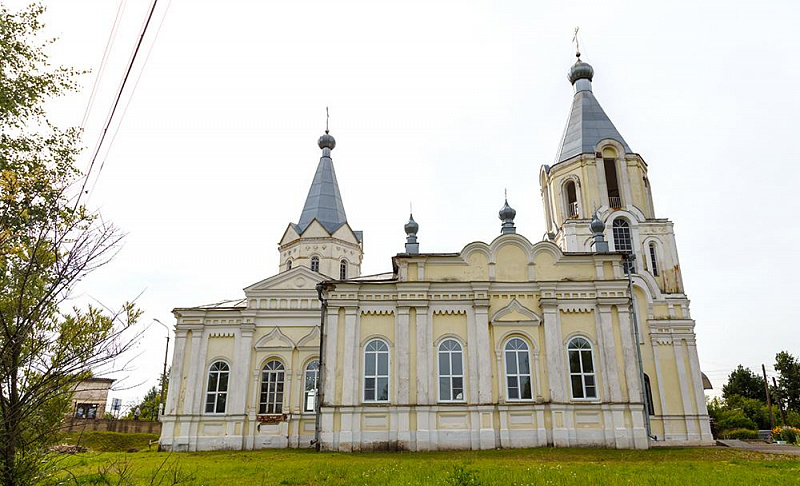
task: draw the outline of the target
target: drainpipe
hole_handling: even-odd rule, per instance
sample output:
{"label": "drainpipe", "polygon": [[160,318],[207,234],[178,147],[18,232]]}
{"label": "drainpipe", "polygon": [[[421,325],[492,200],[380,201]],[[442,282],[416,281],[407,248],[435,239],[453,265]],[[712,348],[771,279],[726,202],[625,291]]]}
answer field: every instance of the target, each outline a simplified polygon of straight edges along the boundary
{"label": "drainpipe", "polygon": [[316,286],[319,301],[321,302],[320,328],[319,363],[317,391],[315,399],[315,437],[314,442],[316,451],[319,452],[321,449],[321,407],[324,396],[323,393],[323,387],[325,374],[324,357],[324,327],[327,310],[327,300],[322,294],[326,290],[326,286],[323,282],[319,282]]}
{"label": "drainpipe", "polygon": [[630,305],[633,324],[636,349],[638,361],[641,395],[642,402],[644,406],[644,415],[647,437],[657,441],[657,437],[653,436],[651,430],[651,425],[649,415],[649,402],[645,387],[644,371],[643,366],[643,361],[641,347],[641,341],[639,331],[637,311],[634,301],[632,274],[635,267],[635,254],[626,252],[623,256],[628,263],[628,277],[630,300]]}

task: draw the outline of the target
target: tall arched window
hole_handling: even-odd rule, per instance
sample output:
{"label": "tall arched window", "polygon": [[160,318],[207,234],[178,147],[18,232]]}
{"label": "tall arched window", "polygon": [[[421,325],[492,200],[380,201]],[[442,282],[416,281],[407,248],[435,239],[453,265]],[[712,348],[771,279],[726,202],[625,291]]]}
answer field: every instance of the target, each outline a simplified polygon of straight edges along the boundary
{"label": "tall arched window", "polygon": [[[632,244],[630,226],[628,222],[623,218],[618,218],[613,221],[612,227],[615,251],[628,253],[631,254],[633,249]],[[631,273],[634,269],[633,262],[629,260],[625,260],[623,264],[623,268],[626,273]]]}
{"label": "tall arched window", "polygon": [[315,272],[319,272],[320,271],[319,266],[319,257],[315,256],[314,255],[311,259],[311,270]]}
{"label": "tall arched window", "polygon": [[291,270],[292,268],[292,261],[290,258],[286,263],[286,268],[287,270]]}
{"label": "tall arched window", "polygon": [[379,339],[375,339],[366,344],[364,355],[364,401],[379,402],[389,402],[389,349],[387,344],[383,341]]}
{"label": "tall arched window", "polygon": [[228,364],[222,361],[217,361],[210,366],[208,376],[207,393],[205,411],[207,413],[225,413],[227,395],[229,372],[229,368]]}
{"label": "tall arched window", "polygon": [[657,261],[656,243],[652,242],[649,245],[649,252],[651,267],[651,271],[654,277],[659,275],[659,271]]}
{"label": "tall arched window", "polygon": [[530,362],[528,346],[526,342],[519,338],[512,338],[505,344],[505,355],[507,390],[507,396],[509,400],[527,400],[532,399],[532,384],[530,368]]}
{"label": "tall arched window", "polygon": [[316,410],[316,402],[318,393],[319,379],[319,360],[316,359],[309,362],[305,369],[303,410],[307,412],[311,412]]}
{"label": "tall arched window", "polygon": [[576,337],[569,342],[568,351],[572,397],[576,399],[597,398],[591,343],[583,337]]}
{"label": "tall arched window", "polygon": [[347,261],[343,259],[343,260],[340,261],[340,280],[345,280],[347,277]]}
{"label": "tall arched window", "polygon": [[621,208],[622,206],[617,175],[616,164],[616,159],[612,158],[604,158],[603,160],[607,189],[607,193],[609,201],[609,206],[612,208]]}
{"label": "tall arched window", "polygon": [[648,413],[650,416],[655,415],[652,391],[649,376],[646,374],[644,374],[645,396],[646,396]]}
{"label": "tall arched window", "polygon": [[269,360],[262,370],[259,404],[259,414],[281,414],[282,412],[285,373],[283,364],[277,360]]}
{"label": "tall arched window", "polygon": [[564,186],[564,190],[566,201],[567,206],[568,218],[578,218],[579,216],[577,198],[576,183],[572,180],[568,180]]}
{"label": "tall arched window", "polygon": [[447,339],[440,344],[438,352],[439,372],[439,397],[440,401],[464,401],[464,384],[463,361],[463,354],[461,345],[455,339]]}

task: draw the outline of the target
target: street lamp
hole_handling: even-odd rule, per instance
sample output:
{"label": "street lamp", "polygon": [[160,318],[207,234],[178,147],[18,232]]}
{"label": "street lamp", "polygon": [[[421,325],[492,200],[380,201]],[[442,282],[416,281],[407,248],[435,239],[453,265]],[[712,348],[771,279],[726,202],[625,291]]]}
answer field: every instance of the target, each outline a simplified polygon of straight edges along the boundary
{"label": "street lamp", "polygon": [[154,321],[162,326],[167,330],[166,343],[165,355],[163,367],[162,378],[161,383],[160,404],[159,408],[163,415],[165,409],[164,398],[165,389],[167,364],[169,343],[170,338],[169,333],[169,327],[159,320],[155,318],[152,320]]}

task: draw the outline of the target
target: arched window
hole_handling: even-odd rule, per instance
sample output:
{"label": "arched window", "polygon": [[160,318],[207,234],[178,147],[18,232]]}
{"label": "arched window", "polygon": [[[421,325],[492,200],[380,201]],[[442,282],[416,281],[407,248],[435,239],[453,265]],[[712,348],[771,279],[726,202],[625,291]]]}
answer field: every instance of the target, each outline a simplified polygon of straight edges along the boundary
{"label": "arched window", "polygon": [[311,259],[311,270],[315,272],[319,272],[319,257],[315,256],[314,255]]}
{"label": "arched window", "polygon": [[440,344],[438,353],[439,371],[439,397],[440,401],[464,401],[463,354],[461,345],[455,339],[447,339]]}
{"label": "arched window", "polygon": [[[629,223],[623,218],[618,218],[613,221],[612,227],[615,251],[627,253],[631,254],[633,250]],[[625,260],[623,264],[623,268],[626,273],[631,273],[634,269],[633,262],[629,260]]]}
{"label": "arched window", "polygon": [[379,339],[375,339],[366,344],[364,355],[364,401],[381,402],[389,402],[389,349],[387,344],[383,341]]}
{"label": "arched window", "polygon": [[649,376],[646,374],[644,374],[645,396],[646,396],[648,413],[650,416],[655,415],[652,391]]}
{"label": "arched window", "polygon": [[347,261],[343,259],[343,260],[340,261],[340,280],[345,280],[347,277]]}
{"label": "arched window", "polygon": [[222,361],[217,361],[212,364],[209,369],[208,377],[207,394],[205,410],[206,413],[225,413],[229,373],[229,368],[228,364]]}
{"label": "arched window", "polygon": [[307,412],[311,412],[316,410],[316,402],[318,393],[319,379],[319,360],[316,359],[309,362],[305,370],[305,380],[303,410]]}
{"label": "arched window", "polygon": [[591,343],[583,337],[576,337],[569,342],[568,351],[572,397],[577,399],[597,398]]}
{"label": "arched window", "polygon": [[622,204],[619,189],[616,166],[616,158],[604,158],[603,160],[607,189],[607,193],[609,201],[609,207],[614,208],[621,208]]}
{"label": "arched window", "polygon": [[292,268],[292,261],[290,258],[286,263],[286,270],[291,270]]}
{"label": "arched window", "polygon": [[259,414],[282,414],[284,386],[284,366],[279,360],[271,360],[267,362],[262,371],[259,405]]}
{"label": "arched window", "polygon": [[505,344],[505,355],[507,390],[507,396],[509,400],[527,400],[532,399],[532,384],[530,368],[530,362],[528,346],[526,342],[519,338],[512,338]]}
{"label": "arched window", "polygon": [[659,275],[657,260],[656,245],[653,241],[649,245],[649,253],[651,265],[651,271],[654,277]]}
{"label": "arched window", "polygon": [[577,198],[576,183],[572,180],[568,180],[564,186],[564,191],[566,200],[567,208],[568,218],[578,218],[579,216]]}

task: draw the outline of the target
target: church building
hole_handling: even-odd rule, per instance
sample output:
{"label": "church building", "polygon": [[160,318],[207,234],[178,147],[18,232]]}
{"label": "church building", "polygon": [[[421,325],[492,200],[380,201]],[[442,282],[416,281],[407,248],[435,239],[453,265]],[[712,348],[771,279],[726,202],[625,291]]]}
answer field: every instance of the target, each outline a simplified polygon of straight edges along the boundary
{"label": "church building", "polygon": [[506,202],[500,211],[500,234],[491,242],[471,242],[455,253],[422,253],[413,216],[406,224],[407,242],[384,275],[360,276],[364,237],[347,220],[331,157],[337,143],[327,130],[318,142],[322,152],[299,222],[289,224],[281,237],[279,273],[245,288],[243,300],[174,310],[176,339],[160,443],[162,448],[177,451],[306,447],[335,451],[477,449],[549,446],[592,446],[639,449],[660,446],[712,444],[692,317],[682,281],[672,221],[656,217],[645,160],[633,151],[600,106],[592,90],[593,68],[579,57],[567,75],[576,93],[555,162],[540,169],[540,189],[547,227],[545,241],[532,241],[515,231],[515,210]]}

